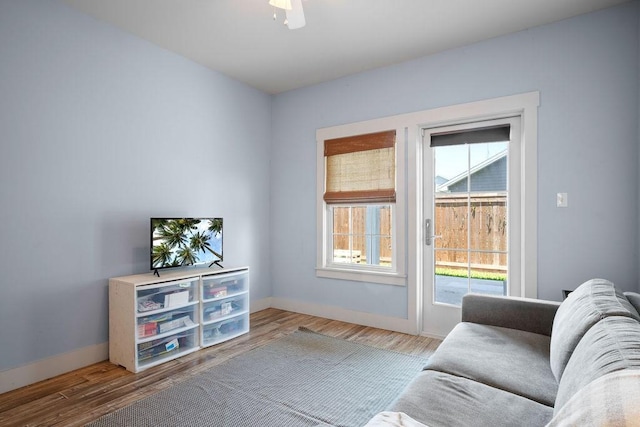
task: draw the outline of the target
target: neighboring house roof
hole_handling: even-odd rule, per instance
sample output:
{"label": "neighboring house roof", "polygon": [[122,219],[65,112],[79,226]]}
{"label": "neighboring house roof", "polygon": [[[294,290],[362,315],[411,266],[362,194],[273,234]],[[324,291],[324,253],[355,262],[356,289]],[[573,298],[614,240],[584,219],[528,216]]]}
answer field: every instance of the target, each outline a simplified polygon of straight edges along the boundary
{"label": "neighboring house roof", "polygon": [[467,181],[468,175],[471,176],[471,191],[506,191],[506,169],[507,150],[498,153],[475,166],[467,173],[466,171],[441,184],[437,184],[436,188],[436,192],[460,192],[467,191]]}
{"label": "neighboring house roof", "polygon": [[446,182],[450,181],[449,180],[439,175],[438,175],[434,178],[436,187],[438,187]]}

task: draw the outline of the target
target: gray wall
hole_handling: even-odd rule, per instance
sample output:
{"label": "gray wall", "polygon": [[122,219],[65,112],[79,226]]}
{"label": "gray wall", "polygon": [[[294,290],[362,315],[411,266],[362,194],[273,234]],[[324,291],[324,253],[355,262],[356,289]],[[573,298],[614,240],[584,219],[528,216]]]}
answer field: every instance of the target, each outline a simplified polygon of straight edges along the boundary
{"label": "gray wall", "polygon": [[270,296],[269,235],[269,148],[271,128],[271,97],[55,2],[44,0],[1,0],[0,5],[0,237],[0,344],[0,371],[108,340],[107,281],[111,276],[148,272],[149,226],[150,216],[223,216],[225,220],[225,266],[251,265],[252,300]]}
{"label": "gray wall", "polygon": [[[406,317],[407,291],[401,287],[347,282],[315,277],[316,231],[315,156],[315,129],[324,127],[531,91],[540,91],[538,155],[538,294],[540,298],[561,300],[561,289],[572,289],[592,276],[608,278],[624,289],[638,289],[638,94],[639,89],[638,44],[638,1],[614,8],[498,38],[393,66],[278,95],[273,102],[272,211],[272,279],[274,296],[377,314]],[[556,192],[569,192],[569,208],[555,208]]]}

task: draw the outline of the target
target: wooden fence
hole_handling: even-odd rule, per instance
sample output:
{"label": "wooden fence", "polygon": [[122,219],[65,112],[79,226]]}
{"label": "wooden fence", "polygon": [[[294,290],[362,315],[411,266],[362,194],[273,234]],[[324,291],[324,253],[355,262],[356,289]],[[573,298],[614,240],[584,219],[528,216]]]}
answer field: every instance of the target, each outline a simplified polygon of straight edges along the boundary
{"label": "wooden fence", "polygon": [[435,223],[435,234],[442,236],[434,241],[436,265],[444,267],[459,268],[465,268],[469,262],[472,268],[488,271],[501,272],[506,271],[507,261],[507,200],[505,194],[485,193],[483,194],[473,194],[468,201],[466,194],[449,194],[439,195],[436,199],[434,225]]}
{"label": "wooden fence", "polygon": [[[472,268],[495,272],[505,272],[507,264],[507,242],[507,210],[506,195],[499,193],[491,193],[473,194],[468,201],[466,194],[449,193],[437,195],[434,214],[435,234],[442,236],[434,240],[436,265],[441,267],[458,268],[466,268],[470,255]],[[366,207],[355,207],[351,211],[353,232],[352,251],[355,257],[351,261],[366,263]],[[349,256],[349,208],[335,208],[334,213],[334,250],[342,256]],[[379,215],[380,253],[381,263],[391,262],[391,210],[382,208]]]}

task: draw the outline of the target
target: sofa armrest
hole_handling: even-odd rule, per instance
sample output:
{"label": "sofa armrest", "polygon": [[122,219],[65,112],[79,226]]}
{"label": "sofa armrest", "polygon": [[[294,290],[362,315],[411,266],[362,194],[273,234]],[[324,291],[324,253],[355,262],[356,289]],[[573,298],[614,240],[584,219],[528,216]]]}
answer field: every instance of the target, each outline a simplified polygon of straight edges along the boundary
{"label": "sofa armrest", "polygon": [[498,296],[475,294],[465,294],[462,303],[462,321],[515,329],[550,336],[556,311],[560,305],[560,302],[514,297]]}

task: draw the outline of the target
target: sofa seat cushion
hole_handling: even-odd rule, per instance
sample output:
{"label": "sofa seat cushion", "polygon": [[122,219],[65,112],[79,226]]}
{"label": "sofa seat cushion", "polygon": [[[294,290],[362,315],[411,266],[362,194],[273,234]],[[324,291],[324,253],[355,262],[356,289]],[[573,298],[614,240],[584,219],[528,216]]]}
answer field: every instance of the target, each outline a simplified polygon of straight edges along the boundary
{"label": "sofa seat cushion", "polygon": [[430,427],[447,426],[463,427],[468,426],[544,426],[552,417],[554,409],[525,398],[472,380],[436,371],[427,370],[421,372],[407,387],[391,407],[391,411],[403,412],[412,418]]}
{"label": "sofa seat cushion", "polygon": [[629,369],[640,369],[640,323],[627,317],[609,317],[600,321],[587,332],[577,346],[571,358],[568,363],[559,386],[555,407],[555,414],[581,389],[600,377],[613,372]]}
{"label": "sofa seat cushion", "polygon": [[622,316],[640,320],[640,316],[621,291],[616,290],[612,282],[602,279],[592,279],[579,286],[576,290],[571,293],[558,309],[554,319],[551,338],[550,359],[551,368],[558,382],[560,382],[564,370],[571,356],[579,341],[590,328],[604,318],[612,316]]}
{"label": "sofa seat cushion", "polygon": [[551,407],[554,403],[557,391],[557,383],[550,369],[549,362],[549,336],[507,328],[463,322],[457,325],[439,347],[437,351],[430,359],[425,369],[443,372],[477,381],[502,390],[516,394]]}

